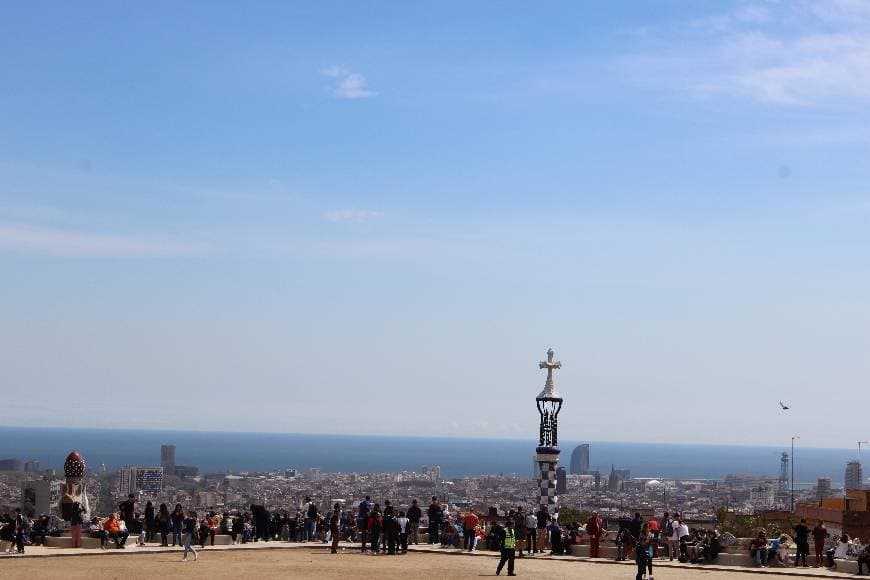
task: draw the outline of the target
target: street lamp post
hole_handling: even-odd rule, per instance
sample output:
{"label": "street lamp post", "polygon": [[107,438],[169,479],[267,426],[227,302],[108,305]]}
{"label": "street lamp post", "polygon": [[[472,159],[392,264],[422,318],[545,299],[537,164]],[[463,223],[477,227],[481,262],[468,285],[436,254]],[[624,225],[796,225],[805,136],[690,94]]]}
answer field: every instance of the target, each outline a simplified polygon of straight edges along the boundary
{"label": "street lamp post", "polygon": [[791,512],[794,513],[794,473],[795,465],[794,444],[795,440],[801,438],[798,436],[792,436],[791,439]]}

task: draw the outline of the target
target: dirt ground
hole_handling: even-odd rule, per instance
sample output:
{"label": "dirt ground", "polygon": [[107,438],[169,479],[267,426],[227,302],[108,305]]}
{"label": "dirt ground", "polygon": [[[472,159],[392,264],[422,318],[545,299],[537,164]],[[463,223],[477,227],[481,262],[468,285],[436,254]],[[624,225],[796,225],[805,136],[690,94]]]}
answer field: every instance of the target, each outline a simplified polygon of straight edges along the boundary
{"label": "dirt ground", "polygon": [[[206,549],[200,553],[199,561],[181,562],[181,553],[127,554],[103,554],[91,556],[37,558],[0,557],[0,577],[18,579],[109,580],[188,578],[228,579],[251,578],[269,578],[368,579],[403,578],[421,576],[428,580],[485,577],[494,577],[497,559],[493,557],[444,554],[411,553],[403,556],[373,556],[350,552],[332,555],[321,549],[212,551]],[[633,566],[569,561],[550,561],[525,558],[517,561],[516,571],[519,577],[553,580],[585,578],[596,580],[632,580],[636,571]],[[688,569],[661,568],[655,573],[656,580],[688,580],[698,578],[708,580],[749,580],[772,576],[761,573],[755,574],[709,571],[696,568]]]}

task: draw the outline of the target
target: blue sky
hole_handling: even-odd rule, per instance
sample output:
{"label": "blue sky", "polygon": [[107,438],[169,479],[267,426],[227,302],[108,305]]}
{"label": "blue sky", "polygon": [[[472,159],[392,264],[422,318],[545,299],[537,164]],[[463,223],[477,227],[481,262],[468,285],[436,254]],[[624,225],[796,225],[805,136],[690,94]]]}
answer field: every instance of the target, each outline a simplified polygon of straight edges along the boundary
{"label": "blue sky", "polygon": [[[806,445],[846,447],[867,438],[870,306],[870,4],[854,0],[799,2],[350,2],[22,3],[6,6],[0,24],[0,321],[0,367],[9,393],[0,420],[12,424],[535,437],[534,398],[544,381],[535,364],[552,345],[565,365],[556,382],[566,397],[562,428],[570,439],[786,444],[797,433]],[[777,411],[780,398],[794,406],[787,415]]]}

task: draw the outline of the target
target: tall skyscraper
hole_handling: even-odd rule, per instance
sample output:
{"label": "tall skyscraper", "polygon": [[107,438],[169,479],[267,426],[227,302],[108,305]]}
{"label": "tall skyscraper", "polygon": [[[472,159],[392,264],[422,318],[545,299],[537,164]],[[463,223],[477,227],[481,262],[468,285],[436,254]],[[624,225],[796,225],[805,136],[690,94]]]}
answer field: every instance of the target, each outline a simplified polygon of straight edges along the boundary
{"label": "tall skyscraper", "polygon": [[849,490],[852,489],[863,489],[863,473],[861,463],[858,461],[849,461],[846,467],[845,476],[845,489]]}
{"label": "tall skyscraper", "polygon": [[556,471],[556,495],[564,495],[567,491],[567,470],[563,467],[559,467]]}
{"label": "tall skyscraper", "polygon": [[176,445],[161,445],[161,466],[165,474],[174,474],[175,470],[175,465]]}
{"label": "tall skyscraper", "polygon": [[590,455],[590,444],[581,444],[576,447],[572,453],[570,463],[570,473],[574,475],[584,475],[589,473]]}

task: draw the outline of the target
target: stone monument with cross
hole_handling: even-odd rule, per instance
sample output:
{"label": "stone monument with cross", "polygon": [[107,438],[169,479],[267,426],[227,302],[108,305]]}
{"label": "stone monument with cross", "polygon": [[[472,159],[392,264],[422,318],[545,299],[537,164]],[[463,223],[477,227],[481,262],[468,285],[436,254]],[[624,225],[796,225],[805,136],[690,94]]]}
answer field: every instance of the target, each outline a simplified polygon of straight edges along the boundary
{"label": "stone monument with cross", "polygon": [[547,353],[547,360],[539,363],[539,369],[547,369],[547,378],[544,388],[536,398],[537,407],[540,417],[539,444],[536,450],[536,459],[539,469],[540,508],[545,508],[552,514],[556,507],[558,499],[556,495],[556,468],[559,458],[560,451],[558,445],[557,418],[563,402],[562,398],[556,390],[553,380],[553,370],[562,368],[560,361],[554,360],[554,352],[551,347]]}

